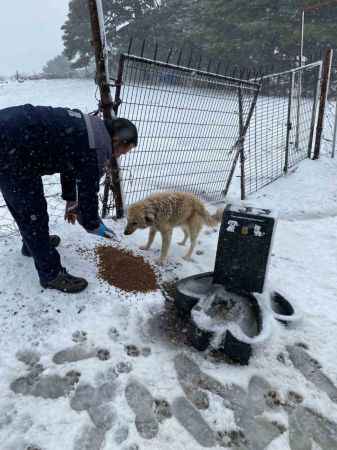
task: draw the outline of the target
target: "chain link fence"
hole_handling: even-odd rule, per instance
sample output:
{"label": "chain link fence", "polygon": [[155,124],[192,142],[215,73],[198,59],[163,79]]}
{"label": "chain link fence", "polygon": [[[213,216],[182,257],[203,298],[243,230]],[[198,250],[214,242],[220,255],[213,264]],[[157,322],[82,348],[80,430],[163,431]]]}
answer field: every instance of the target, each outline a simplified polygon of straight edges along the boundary
{"label": "chain link fence", "polygon": [[318,96],[322,65],[320,61],[309,65],[278,74],[269,75],[263,78],[260,94],[258,98],[246,139],[245,146],[245,177],[246,195],[255,192],[282,176],[294,166],[311,155],[317,117]]}
{"label": "chain link fence", "polygon": [[118,116],[127,117],[137,125],[140,137],[138,150],[125,156],[120,163],[123,196],[125,206],[137,201],[154,192],[165,190],[176,190],[192,192],[211,201],[223,199],[233,174],[233,169],[237,156],[237,144],[241,136],[246,132],[259,90],[259,84],[242,80],[160,62],[123,53],[120,62],[120,78],[117,83],[115,103],[120,104]]}
{"label": "chain link fence", "polygon": [[[45,195],[48,206],[49,222],[51,226],[64,217],[65,202],[61,198],[59,176],[57,175],[53,176],[44,177],[43,180]],[[18,229],[9,211],[8,210],[2,195],[0,191],[0,238],[9,237],[18,234]]]}
{"label": "chain link fence", "polygon": [[[118,115],[127,117],[138,125],[140,138],[138,149],[122,158],[120,162],[122,189],[126,206],[156,191],[165,190],[180,190],[193,192],[210,202],[224,199],[235,171],[241,182],[242,196],[255,192],[281,176],[299,162],[309,156],[316,123],[318,91],[321,69],[321,62],[279,74],[265,76],[260,90],[260,84],[229,77],[125,54],[121,58],[119,72],[115,87],[115,101],[119,108]],[[63,218],[64,204],[60,195],[59,176],[43,178],[51,225]],[[17,230],[0,193],[0,238],[16,234]],[[109,199],[110,214],[114,212],[113,195]]]}

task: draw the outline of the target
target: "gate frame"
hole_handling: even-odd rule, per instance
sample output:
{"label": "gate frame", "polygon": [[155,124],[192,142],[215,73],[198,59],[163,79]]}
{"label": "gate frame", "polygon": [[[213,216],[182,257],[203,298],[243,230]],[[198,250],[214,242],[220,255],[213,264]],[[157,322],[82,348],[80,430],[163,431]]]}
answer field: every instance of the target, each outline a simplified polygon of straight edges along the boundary
{"label": "gate frame", "polygon": [[[309,64],[284,71],[263,76],[260,79],[262,89],[264,80],[276,78],[289,75],[290,84],[288,98],[287,129],[287,133],[284,154],[285,159],[283,169],[283,173],[286,174],[289,168],[289,140],[293,122],[291,116],[292,109],[293,95],[295,76],[298,72],[302,73],[306,70],[316,68],[318,68],[318,73],[317,82],[315,85],[313,102],[311,120],[309,140],[308,144],[307,157],[310,159],[317,138],[318,130],[319,100],[321,96],[322,83],[323,61],[321,60]],[[246,199],[242,195],[241,199]],[[256,191],[257,191],[262,188],[257,188]],[[275,178],[273,182],[278,178]]]}

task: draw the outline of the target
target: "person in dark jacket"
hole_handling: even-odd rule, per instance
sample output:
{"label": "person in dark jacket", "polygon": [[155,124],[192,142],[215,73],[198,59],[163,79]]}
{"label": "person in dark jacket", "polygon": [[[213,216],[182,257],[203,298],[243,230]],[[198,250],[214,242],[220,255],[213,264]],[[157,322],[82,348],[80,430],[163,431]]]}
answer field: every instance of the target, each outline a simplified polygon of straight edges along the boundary
{"label": "person in dark jacket", "polygon": [[49,220],[46,201],[43,189],[42,176],[60,173],[62,192],[62,197],[66,202],[65,219],[72,223],[77,220],[87,232],[110,239],[115,235],[100,219],[98,209],[98,201],[99,181],[103,174],[105,165],[111,158],[113,152],[116,158],[125,154],[137,145],[138,138],[137,129],[134,124],[126,119],[118,118],[111,121],[103,120],[99,117],[86,115],[78,110],[27,105],[0,109],[0,189],[8,208],[19,228],[23,240],[22,255],[33,257],[42,287],[70,293],[79,292],[86,288],[88,283],[85,279],[70,275],[61,264],[60,256],[56,249],[60,242],[60,238],[49,234]]}

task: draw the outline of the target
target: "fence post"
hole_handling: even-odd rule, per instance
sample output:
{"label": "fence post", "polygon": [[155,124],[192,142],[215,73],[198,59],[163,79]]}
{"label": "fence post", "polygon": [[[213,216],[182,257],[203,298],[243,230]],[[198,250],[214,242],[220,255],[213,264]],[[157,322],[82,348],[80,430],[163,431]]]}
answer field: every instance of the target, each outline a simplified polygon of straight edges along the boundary
{"label": "fence post", "polygon": [[290,134],[292,127],[291,113],[292,111],[292,102],[293,94],[295,79],[295,72],[291,72],[290,77],[290,87],[289,92],[288,107],[287,128],[286,144],[285,153],[285,161],[283,170],[285,174],[288,172],[289,164],[289,152]]}
{"label": "fence post", "polygon": [[[239,157],[242,153],[241,149],[244,148],[244,142],[245,136],[247,131],[257,102],[258,96],[260,92],[261,86],[261,82],[255,92],[255,93],[245,122],[242,123],[243,127],[240,129],[240,137],[233,146],[230,152],[235,151],[235,155],[230,171],[223,194],[226,197],[228,193],[229,189],[235,170],[237,162]],[[239,103],[239,109],[240,107],[240,101]],[[243,115],[240,116],[243,118]],[[242,101],[241,106],[242,108]],[[240,127],[241,128],[241,124]]]}
{"label": "fence post", "polygon": [[[335,92],[335,100],[336,104],[335,109],[334,126],[333,139],[332,146],[332,150],[331,157],[334,158],[335,156],[336,147],[337,143],[337,97]],[[336,71],[336,67],[335,66],[333,72],[335,75]]]}
{"label": "fence post", "polygon": [[[113,113],[113,105],[110,87],[108,64],[108,59],[104,26],[104,22],[102,4],[102,0],[88,0],[90,16],[93,45],[95,50],[96,70],[96,80],[99,87],[101,100],[101,106],[104,119],[112,119]],[[108,200],[110,188],[112,190],[114,197],[116,208],[116,217],[119,218],[123,217],[123,201],[120,183],[118,160],[112,155],[111,162],[111,166],[107,173],[105,184],[102,212],[103,219],[106,215],[108,210]]]}
{"label": "fence post", "polygon": [[[111,166],[111,171],[107,171],[106,178],[104,186],[103,198],[102,203],[102,214],[103,218],[106,217],[108,210],[108,206],[109,196],[110,192],[115,192],[116,181],[118,183],[117,188],[118,192],[118,185],[120,189],[120,179],[119,174],[120,172],[118,163],[114,170]],[[121,103],[121,99],[120,96],[123,78],[125,56],[122,54],[119,62],[117,78],[115,84],[116,88],[115,93],[115,98],[113,106],[114,113],[115,113],[117,117],[118,109]],[[123,202],[121,208],[116,205],[118,205],[115,198],[116,210],[116,217],[119,218],[123,217],[124,213],[123,208]],[[115,174],[114,179],[112,176],[113,172]]]}
{"label": "fence post", "polygon": [[[241,189],[241,200],[245,200],[245,162],[244,147],[244,143],[243,138],[240,142],[240,163],[241,175],[240,179]],[[244,126],[243,121],[243,111],[242,96],[242,92],[241,87],[238,88],[239,108],[239,127],[240,137],[243,137],[243,130]]]}
{"label": "fence post", "polygon": [[[297,73],[299,77],[297,89],[297,103],[296,124],[296,129],[295,148],[297,152],[299,149],[300,129],[301,108],[302,90],[302,81],[303,71],[301,68]],[[302,63],[301,61],[301,65],[302,67]]]}
{"label": "fence post", "polygon": [[324,121],[325,107],[327,99],[328,90],[330,75],[331,71],[332,57],[333,52],[331,48],[325,49],[322,74],[320,94],[320,102],[319,109],[317,126],[313,159],[314,160],[318,159],[320,155],[320,151],[321,143]]}
{"label": "fence post", "polygon": [[333,141],[332,148],[332,152],[331,157],[333,158],[335,157],[335,153],[337,141],[337,96],[335,100],[336,102],[335,113],[334,126]]}
{"label": "fence post", "polygon": [[314,93],[314,101],[313,105],[311,123],[309,140],[308,147],[308,158],[311,158],[314,134],[316,124],[317,112],[319,89],[322,73],[322,63],[319,67],[319,71],[318,73],[317,80]]}

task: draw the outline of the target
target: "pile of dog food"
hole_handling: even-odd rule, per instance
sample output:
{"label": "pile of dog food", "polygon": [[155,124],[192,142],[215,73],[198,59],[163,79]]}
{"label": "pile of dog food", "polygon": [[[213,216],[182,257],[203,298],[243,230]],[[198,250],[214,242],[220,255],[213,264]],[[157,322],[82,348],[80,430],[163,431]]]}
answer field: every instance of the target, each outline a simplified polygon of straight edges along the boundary
{"label": "pile of dog food", "polygon": [[127,292],[148,292],[156,290],[158,288],[156,275],[152,267],[146,262],[142,256],[137,256],[125,250],[116,247],[108,246],[100,246],[96,248],[96,253],[98,261],[98,276],[107,282],[111,285]]}

